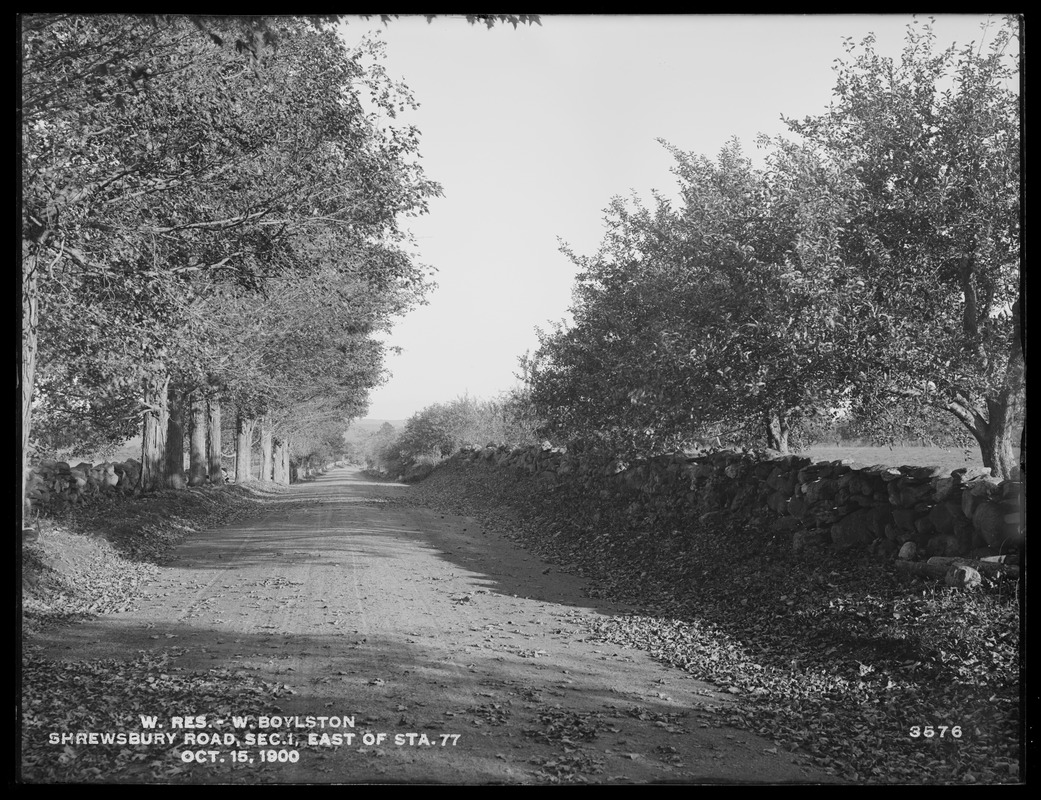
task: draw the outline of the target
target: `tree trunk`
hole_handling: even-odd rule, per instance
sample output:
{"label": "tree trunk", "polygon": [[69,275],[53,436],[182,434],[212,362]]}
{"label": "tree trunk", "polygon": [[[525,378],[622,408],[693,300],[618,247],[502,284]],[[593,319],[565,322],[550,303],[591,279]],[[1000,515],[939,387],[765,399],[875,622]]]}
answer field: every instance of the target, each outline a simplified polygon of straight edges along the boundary
{"label": "tree trunk", "polygon": [[767,439],[768,447],[783,454],[788,454],[789,450],[789,445],[788,443],[790,428],[787,417],[781,415],[775,412],[771,412],[767,417],[766,421],[767,427]]}
{"label": "tree trunk", "polygon": [[221,412],[219,398],[212,396],[207,399],[208,456],[208,469],[211,482],[218,485],[223,483],[222,458]]}
{"label": "tree trunk", "polygon": [[996,399],[987,401],[989,419],[985,427],[973,433],[979,443],[984,466],[990,468],[993,476],[1007,480],[1017,476],[1019,464],[1014,451],[1016,440],[1014,428],[1017,420],[1018,400],[1009,389],[1004,389]]}
{"label": "tree trunk", "polygon": [[205,484],[207,473],[206,448],[207,421],[206,416],[206,402],[201,390],[196,389],[191,395],[190,412],[190,454],[189,485],[198,486]]}
{"label": "tree trunk", "polygon": [[38,341],[38,307],[39,303],[38,276],[39,253],[23,260],[22,271],[22,322],[20,387],[21,391],[21,466],[22,470],[21,503],[23,526],[28,522],[30,510],[26,494],[28,478],[28,458]]}
{"label": "tree trunk", "polygon": [[986,400],[986,414],[982,409],[974,407],[963,398],[958,398],[944,406],[945,410],[953,414],[966,428],[978,442],[984,466],[990,469],[993,476],[1008,480],[1021,476],[1020,465],[1014,450],[1017,443],[1015,430],[1025,398],[1025,362],[1023,350],[1021,319],[1020,315],[1021,301],[1017,300],[1012,309],[1013,323],[1013,334],[1011,339],[1009,360],[1003,381]]}
{"label": "tree trunk", "polygon": [[988,413],[986,417],[978,410],[972,409],[967,414],[961,404],[951,404],[945,408],[954,414],[976,440],[979,447],[983,465],[991,471],[992,476],[1007,480],[1015,478],[1019,475],[1019,465],[1014,449],[1016,443],[1015,432],[1017,400],[1007,391],[1002,391],[997,399],[987,401]]}
{"label": "tree trunk", "polygon": [[164,375],[156,378],[147,378],[144,382],[144,403],[145,407],[142,426],[142,441],[141,476],[138,491],[150,491],[164,487],[166,467],[166,439],[168,423],[168,393],[169,377]]}
{"label": "tree trunk", "polygon": [[1015,454],[1016,430],[1025,397],[1025,360],[1023,348],[1021,317],[1022,301],[1018,300],[1012,305],[1013,333],[1009,359],[1003,384],[995,399],[988,399],[989,423],[990,435],[988,445],[988,452],[983,454],[985,459],[990,458],[991,473],[1006,480],[1021,476],[1020,463]]}
{"label": "tree trunk", "polygon": [[260,481],[265,483],[271,481],[273,476],[273,443],[272,432],[266,417],[261,424],[261,438],[262,464],[260,477]]}
{"label": "tree trunk", "polygon": [[963,318],[962,324],[964,332],[970,337],[975,338],[978,333],[979,325],[977,309],[977,293],[973,278],[975,264],[972,258],[966,256],[959,267],[959,277],[964,297]]}
{"label": "tree trunk", "polygon": [[280,439],[274,441],[273,454],[273,479],[276,484],[283,485],[288,485],[289,481],[288,471],[286,461],[286,445],[284,441]]}
{"label": "tree trunk", "polygon": [[185,483],[184,476],[184,402],[186,398],[185,392],[179,386],[171,386],[168,392],[168,403],[169,415],[166,440],[166,462],[165,481],[166,485],[172,488],[184,488]]}
{"label": "tree trunk", "polygon": [[252,479],[252,442],[255,420],[246,417],[243,413],[239,412],[236,418],[236,454],[235,483],[243,483]]}

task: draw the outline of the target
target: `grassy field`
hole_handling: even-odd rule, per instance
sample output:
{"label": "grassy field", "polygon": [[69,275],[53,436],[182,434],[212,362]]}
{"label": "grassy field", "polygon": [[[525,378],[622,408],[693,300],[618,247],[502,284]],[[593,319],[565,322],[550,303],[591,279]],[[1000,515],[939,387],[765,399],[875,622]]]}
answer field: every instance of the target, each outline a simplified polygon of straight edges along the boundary
{"label": "grassy field", "polygon": [[815,446],[800,453],[811,458],[815,461],[851,459],[864,466],[882,464],[889,466],[911,465],[916,466],[939,466],[952,471],[963,467],[983,467],[981,455],[978,448],[964,449],[945,449],[937,447],[905,446],[865,446],[846,445],[842,446]]}

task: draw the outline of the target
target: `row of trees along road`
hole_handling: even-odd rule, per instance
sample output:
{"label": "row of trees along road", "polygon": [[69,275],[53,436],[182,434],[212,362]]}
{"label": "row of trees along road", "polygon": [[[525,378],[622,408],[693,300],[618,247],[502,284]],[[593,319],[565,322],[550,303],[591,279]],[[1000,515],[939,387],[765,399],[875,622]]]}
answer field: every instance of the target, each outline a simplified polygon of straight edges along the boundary
{"label": "row of trees along road", "polygon": [[881,428],[933,409],[959,424],[978,442],[985,465],[1006,478],[1016,469],[1014,443],[1025,394],[1020,300],[1020,117],[1016,19],[984,31],[985,42],[937,51],[930,25],[909,25],[902,59],[882,58],[872,40],[846,41],[847,59],[838,61],[834,99],[827,113],[800,121],[786,120],[795,139],[760,140],[763,165],[755,166],[734,140],[713,160],[668,146],[675,158],[678,201],[656,194],[652,206],[616,199],[607,210],[604,241],[592,257],[565,251],[579,268],[570,323],[540,334],[540,347],[526,362],[535,407],[560,437],[594,439],[639,452],[667,449],[719,432],[765,433],[768,445],[786,453],[790,434],[814,415],[841,408]]}
{"label": "row of trees along road", "polygon": [[[381,65],[381,44],[368,42],[349,50],[335,32],[336,17],[288,18],[32,14],[21,16],[22,72],[22,469],[25,476],[29,449],[74,443],[85,451],[142,432],[142,490],[178,483],[186,421],[190,424],[190,483],[220,475],[221,410],[234,409],[239,446],[238,479],[247,479],[254,428],[261,427],[266,477],[286,478],[290,450],[300,455],[364,410],[368,390],[382,378],[383,347],[377,338],[393,319],[421,301],[431,285],[430,271],[415,262],[399,220],[420,213],[440,190],[417,166],[418,130],[395,120],[414,103],[406,87],[389,79]],[[531,18],[491,17],[468,21],[530,23]]]}

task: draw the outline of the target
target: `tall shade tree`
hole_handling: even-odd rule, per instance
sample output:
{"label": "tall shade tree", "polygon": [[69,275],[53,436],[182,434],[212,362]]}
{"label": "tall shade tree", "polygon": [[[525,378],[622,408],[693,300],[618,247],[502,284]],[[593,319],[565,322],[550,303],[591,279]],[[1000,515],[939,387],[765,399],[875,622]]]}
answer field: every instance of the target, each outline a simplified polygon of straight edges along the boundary
{"label": "tall shade tree", "polygon": [[[383,380],[383,345],[377,338],[388,329],[391,319],[405,313],[423,298],[430,285],[404,252],[385,244],[362,245],[345,241],[333,231],[294,239],[298,257],[310,264],[310,274],[295,272],[269,281],[262,294],[227,285],[214,286],[192,311],[197,324],[206,331],[208,360],[201,366],[223,386],[222,392],[249,421],[265,417],[263,427],[282,440],[287,440],[286,421],[304,404],[318,404],[341,422],[357,414],[371,388]],[[294,441],[300,444],[303,429],[296,423]]]}
{"label": "tall shade tree", "polygon": [[851,304],[858,306],[847,364],[859,412],[883,421],[894,403],[929,405],[952,416],[977,440],[984,463],[995,475],[1010,477],[1018,469],[1014,448],[1025,396],[1020,290],[1020,123],[1018,19],[988,23],[979,42],[938,50],[931,24],[909,25],[902,57],[895,60],[876,53],[874,37],[846,42],[847,59],[839,62],[833,103],[826,114],[788,123],[793,131],[822,149],[854,177],[851,217],[843,243],[844,259],[857,278],[849,286]]}
{"label": "tall shade tree", "polygon": [[[215,18],[202,27],[192,18],[28,16],[23,27],[23,325],[23,456],[27,452],[38,360],[50,405],[104,422],[113,438],[125,434],[126,409],[135,393],[144,419],[143,483],[159,486],[168,467],[161,451],[168,389],[178,394],[212,382],[186,311],[223,282],[257,293],[273,278],[294,275],[305,281],[315,270],[295,243],[333,231],[341,252],[367,254],[368,275],[385,287],[422,284],[421,271],[408,257],[388,257],[382,250],[403,240],[398,216],[424,211],[426,198],[439,191],[415,164],[419,132],[387,123],[412,102],[408,92],[367,61],[380,56],[376,44],[349,51],[335,33],[296,19],[279,19],[263,25]],[[360,102],[363,94],[371,95],[371,111]]]}

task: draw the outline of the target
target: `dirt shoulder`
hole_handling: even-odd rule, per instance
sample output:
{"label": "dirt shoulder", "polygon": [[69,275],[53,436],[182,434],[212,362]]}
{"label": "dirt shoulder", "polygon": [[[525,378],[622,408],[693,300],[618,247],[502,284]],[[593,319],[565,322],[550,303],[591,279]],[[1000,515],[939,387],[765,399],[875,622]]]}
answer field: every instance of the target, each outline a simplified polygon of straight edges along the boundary
{"label": "dirt shoulder", "polygon": [[[603,642],[590,629],[626,613],[628,607],[588,597],[588,584],[519,548],[503,531],[483,526],[477,520],[399,502],[409,487],[368,480],[352,469],[337,469],[313,483],[294,485],[280,507],[254,520],[193,534],[145,581],[132,608],[76,624],[47,628],[24,640],[23,778],[29,781],[313,783],[649,783],[828,782],[836,779],[803,763],[770,740],[720,724],[735,695],[654,660],[642,650]],[[153,742],[134,745],[117,738],[149,733]],[[217,734],[217,743],[186,745],[186,736],[203,742]]]}

